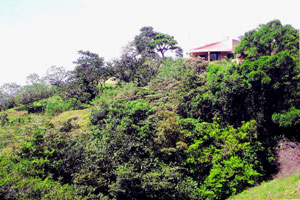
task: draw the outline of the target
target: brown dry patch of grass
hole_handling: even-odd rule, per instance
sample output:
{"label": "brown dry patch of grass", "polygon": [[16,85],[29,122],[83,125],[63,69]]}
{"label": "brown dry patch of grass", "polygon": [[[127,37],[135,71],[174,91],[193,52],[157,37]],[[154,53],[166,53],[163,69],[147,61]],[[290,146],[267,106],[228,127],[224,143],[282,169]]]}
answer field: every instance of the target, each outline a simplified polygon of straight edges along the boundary
{"label": "brown dry patch of grass", "polygon": [[1,148],[1,153],[5,154],[9,154],[13,152],[15,148],[16,149],[19,145],[19,143],[15,142],[13,143],[12,143],[8,145],[2,149]]}
{"label": "brown dry patch of grass", "polygon": [[11,109],[7,111],[7,113],[9,116],[13,116],[11,115],[18,117],[26,116],[28,114],[27,111],[17,111],[13,109]]}

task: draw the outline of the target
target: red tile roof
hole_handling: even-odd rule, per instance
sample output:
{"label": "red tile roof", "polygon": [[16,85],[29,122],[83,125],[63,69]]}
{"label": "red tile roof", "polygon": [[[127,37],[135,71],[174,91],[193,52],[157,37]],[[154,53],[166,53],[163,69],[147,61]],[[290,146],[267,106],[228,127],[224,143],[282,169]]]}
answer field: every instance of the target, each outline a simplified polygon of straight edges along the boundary
{"label": "red tile roof", "polygon": [[221,43],[222,42],[214,42],[216,43],[212,43],[201,47],[192,49],[193,50],[198,50],[207,48],[215,46]]}
{"label": "red tile roof", "polygon": [[227,52],[233,51],[233,41],[232,39],[230,40],[226,40],[209,44],[198,48],[193,48],[195,49],[190,50],[190,53],[201,52],[216,51],[220,51]]}

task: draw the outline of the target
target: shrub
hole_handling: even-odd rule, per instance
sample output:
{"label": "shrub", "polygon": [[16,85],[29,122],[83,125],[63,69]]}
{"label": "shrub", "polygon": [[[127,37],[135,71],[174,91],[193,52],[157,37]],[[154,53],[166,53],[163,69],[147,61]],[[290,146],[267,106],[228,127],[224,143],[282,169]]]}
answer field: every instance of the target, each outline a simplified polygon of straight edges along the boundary
{"label": "shrub", "polygon": [[41,161],[37,160],[31,161],[22,159],[17,162],[10,158],[6,156],[0,155],[0,198],[3,199],[59,199],[63,200],[82,199],[81,197],[77,195],[73,187],[67,184],[62,185],[60,182],[51,180],[51,178],[41,178],[37,175],[42,174],[38,170],[32,167]]}
{"label": "shrub", "polygon": [[192,119],[185,119],[180,122],[188,141],[192,141],[187,150],[188,156],[186,161],[192,177],[196,180],[203,183],[200,189],[202,198],[207,199],[223,199],[234,193],[242,191],[245,187],[253,185],[260,180],[261,174],[263,171],[261,160],[264,160],[260,156],[264,149],[261,144],[257,139],[257,133],[255,120],[245,123],[239,128],[234,128],[231,126],[222,127],[218,122],[208,123],[204,122],[200,123],[198,120]]}
{"label": "shrub", "polygon": [[53,116],[57,114],[61,113],[65,111],[76,109],[81,109],[85,107],[81,102],[74,98],[66,99],[68,100],[63,100],[60,96],[56,95],[53,96],[36,102],[35,102],[31,104],[27,105],[24,106],[28,113],[44,113],[49,116]]}
{"label": "shrub", "polygon": [[281,113],[275,113],[272,115],[272,119],[275,123],[279,124],[280,127],[285,127],[294,126],[300,124],[300,109],[296,109],[295,107],[291,107],[288,111],[284,111]]}
{"label": "shrub", "polygon": [[107,131],[112,132],[119,130],[126,130],[127,133],[132,134],[136,134],[143,124],[142,122],[153,112],[150,105],[145,102],[136,100],[134,101],[125,102],[124,100],[118,100],[110,102],[109,104],[104,103],[100,105],[97,109],[92,110],[90,118],[92,123],[97,126],[103,132]]}
{"label": "shrub", "polygon": [[133,56],[123,55],[120,60],[115,60],[114,62],[114,66],[115,76],[120,80],[126,82],[134,82],[139,86],[144,86],[157,74],[160,63],[160,62],[161,61],[142,58],[137,58],[139,57]]}
{"label": "shrub", "polygon": [[54,96],[52,97],[41,101],[42,104],[44,104],[46,114],[52,116],[68,110],[72,110],[81,109],[83,108],[83,104],[81,102],[74,98],[69,98],[71,99],[64,100],[59,96]]}
{"label": "shrub", "polygon": [[51,88],[44,84],[32,84],[34,85],[29,85],[22,88],[21,92],[17,95],[16,100],[16,101],[18,105],[22,104],[27,105],[32,103],[49,97],[53,95]]}
{"label": "shrub", "polygon": [[158,76],[170,79],[171,78],[178,80],[181,80],[183,76],[184,70],[186,70],[185,65],[185,60],[181,58],[174,60],[170,58],[162,61],[161,68],[158,74]]}

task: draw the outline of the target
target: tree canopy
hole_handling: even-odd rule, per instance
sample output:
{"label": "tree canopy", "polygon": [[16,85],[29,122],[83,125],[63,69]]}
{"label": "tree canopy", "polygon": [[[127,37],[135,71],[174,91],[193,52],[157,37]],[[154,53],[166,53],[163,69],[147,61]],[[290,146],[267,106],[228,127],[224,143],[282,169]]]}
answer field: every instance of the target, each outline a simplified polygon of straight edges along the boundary
{"label": "tree canopy", "polygon": [[47,80],[50,85],[55,86],[60,86],[66,82],[70,77],[70,72],[66,71],[67,70],[63,67],[52,66],[47,70],[45,79]]}
{"label": "tree canopy", "polygon": [[161,58],[165,58],[165,53],[168,51],[175,51],[176,55],[177,56],[182,57],[182,49],[178,46],[178,42],[175,40],[173,36],[166,34],[154,31],[152,27],[142,27],[140,30],[140,34],[135,37],[134,42],[135,45],[139,54],[143,56],[154,56],[158,53],[161,54]]}
{"label": "tree canopy", "polygon": [[299,30],[297,30],[290,25],[285,25],[283,26],[279,20],[274,20],[262,25],[257,28],[246,33],[242,38],[241,43],[235,50],[236,53],[249,60],[255,60],[263,56],[271,56],[283,51],[288,51],[288,54],[294,57],[294,58],[299,57]]}
{"label": "tree canopy", "polygon": [[104,59],[99,57],[99,55],[95,53],[92,53],[88,51],[79,51],[80,57],[74,62],[76,65],[75,69],[73,73],[74,79],[74,83],[79,89],[81,97],[79,97],[84,103],[84,101],[88,101],[92,99],[97,95],[99,91],[98,87],[99,83],[103,82],[103,80],[106,80],[109,74],[108,70],[109,69],[105,67]]}

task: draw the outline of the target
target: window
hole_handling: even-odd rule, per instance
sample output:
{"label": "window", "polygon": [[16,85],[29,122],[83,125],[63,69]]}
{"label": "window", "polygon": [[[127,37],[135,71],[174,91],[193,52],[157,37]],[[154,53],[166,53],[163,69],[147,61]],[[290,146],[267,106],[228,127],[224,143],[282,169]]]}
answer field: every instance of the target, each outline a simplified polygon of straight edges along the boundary
{"label": "window", "polygon": [[219,60],[220,60],[221,55],[220,57],[221,53],[221,52],[214,52],[210,54],[210,61]]}

